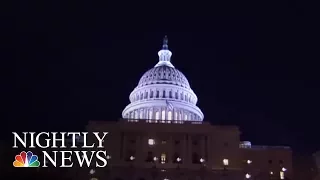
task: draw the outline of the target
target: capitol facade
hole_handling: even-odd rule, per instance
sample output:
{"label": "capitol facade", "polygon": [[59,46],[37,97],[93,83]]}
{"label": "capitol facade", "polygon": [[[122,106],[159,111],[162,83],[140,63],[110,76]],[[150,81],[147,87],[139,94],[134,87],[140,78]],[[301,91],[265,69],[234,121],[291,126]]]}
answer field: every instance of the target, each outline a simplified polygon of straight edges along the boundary
{"label": "capitol facade", "polygon": [[[204,116],[197,104],[198,98],[191,88],[186,76],[175,67],[171,61],[172,52],[168,49],[168,40],[166,36],[163,41],[162,49],[158,52],[159,62],[142,76],[138,84],[129,95],[130,102],[124,109],[122,113],[122,119],[118,121],[89,121],[86,128],[88,132],[108,132],[108,136],[103,143],[109,156],[108,166],[104,168],[95,168],[82,169],[71,168],[70,177],[79,180],[103,180],[107,179],[116,180],[214,180],[226,179],[230,180],[241,179],[263,180],[278,179],[292,179],[293,172],[292,167],[292,152],[290,147],[282,146],[273,146],[255,145],[248,141],[241,140],[240,136],[241,132],[238,126],[229,126],[215,125],[203,120]],[[94,142],[96,138],[92,137],[90,141]]]}

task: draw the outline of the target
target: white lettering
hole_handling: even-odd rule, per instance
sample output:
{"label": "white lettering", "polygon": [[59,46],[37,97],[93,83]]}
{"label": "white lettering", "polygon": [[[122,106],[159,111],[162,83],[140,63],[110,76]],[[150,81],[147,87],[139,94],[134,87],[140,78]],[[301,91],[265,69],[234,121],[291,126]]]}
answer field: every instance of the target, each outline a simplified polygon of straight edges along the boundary
{"label": "white lettering", "polygon": [[[88,167],[90,167],[91,162],[94,154],[95,152],[96,151],[91,151],[91,155],[90,160],[88,159],[87,154],[88,151],[74,151],[78,160],[80,167],[82,167],[85,159],[87,166]],[[79,153],[80,152],[82,152],[82,158],[81,155]]]}
{"label": "white lettering", "polygon": [[[96,158],[102,161],[103,163],[103,165],[99,165],[97,161],[96,162],[96,167],[106,167],[107,166],[107,162],[106,158],[107,154],[106,151],[97,151],[96,156]],[[99,153],[102,153],[104,156],[104,158],[99,155]]]}
{"label": "white lettering", "polygon": [[87,139],[88,135],[87,137],[88,132],[83,132],[84,138],[84,143],[82,147],[85,148],[93,148],[95,144],[94,142],[91,146],[89,146],[87,144]]}
{"label": "white lettering", "polygon": [[55,168],[56,166],[56,155],[57,151],[52,151],[54,154],[54,159],[52,158],[51,157],[46,151],[42,151],[43,155],[44,155],[43,158],[43,166],[41,167],[48,167],[47,164],[46,158],[47,159],[48,159]]}
{"label": "white lettering", "polygon": [[96,137],[99,142],[99,144],[98,148],[103,148],[103,141],[105,137],[108,133],[109,132],[103,132],[103,136],[101,139],[99,136],[99,132],[93,132],[93,133]]}
{"label": "white lettering", "polygon": [[43,134],[47,135],[49,138],[49,133],[47,132],[43,132],[39,133],[36,137],[36,143],[38,147],[42,148],[46,148],[50,147],[50,140],[52,139],[45,139],[46,143],[45,147],[44,145],[43,147],[40,143],[40,136]]}
{"label": "white lettering", "polygon": [[30,136],[30,144],[29,148],[35,148],[34,143],[34,136],[35,132],[29,132]]}
{"label": "white lettering", "polygon": [[57,137],[57,132],[52,132],[53,137],[52,138],[52,143],[53,141],[52,148],[58,148],[56,144],[57,141],[61,141],[62,144],[61,144],[60,148],[66,148],[65,143],[65,136],[66,132],[60,132],[61,136],[62,136],[61,139],[57,139],[56,135]]}
{"label": "white lettering", "polygon": [[76,135],[80,136],[80,132],[68,132],[67,136],[68,134],[68,137],[71,133],[72,137],[72,144],[71,148],[77,148],[76,143]]}
{"label": "white lettering", "polygon": [[26,147],[27,145],[26,144],[27,140],[26,142],[26,136],[27,132],[23,132],[24,136],[23,139],[24,137],[23,141],[22,139],[16,132],[12,132],[14,136],[14,143],[13,148],[18,148],[17,143],[17,138],[21,144],[22,144],[24,148],[28,148]]}
{"label": "white lettering", "polygon": [[[61,153],[61,157],[62,163],[60,167],[72,167],[73,165],[71,158],[72,158],[72,151],[60,151]],[[68,160],[72,163],[68,165],[65,164],[65,160]],[[65,157],[65,153],[70,153],[70,156],[69,157]]]}

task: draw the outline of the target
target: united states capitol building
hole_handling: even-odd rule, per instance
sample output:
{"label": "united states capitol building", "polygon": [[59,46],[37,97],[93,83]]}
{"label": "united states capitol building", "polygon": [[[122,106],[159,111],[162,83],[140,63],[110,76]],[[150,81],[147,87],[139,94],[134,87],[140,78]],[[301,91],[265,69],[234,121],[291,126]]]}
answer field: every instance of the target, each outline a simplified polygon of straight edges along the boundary
{"label": "united states capitol building", "polygon": [[185,75],[176,68],[171,61],[172,54],[168,46],[168,39],[164,37],[162,49],[158,52],[159,60],[155,65],[142,76],[137,86],[129,95],[130,102],[124,109],[122,113],[122,119],[116,122],[102,121],[90,121],[87,127],[87,131],[105,131],[109,132],[104,144],[109,155],[108,167],[104,168],[91,168],[74,171],[72,175],[76,179],[93,180],[209,180],[228,179],[232,180],[251,179],[292,179],[292,152],[289,147],[279,146],[260,146],[254,145],[247,141],[240,140],[240,129],[236,126],[227,126],[213,125],[204,120],[204,115],[197,105],[198,97],[191,87]]}

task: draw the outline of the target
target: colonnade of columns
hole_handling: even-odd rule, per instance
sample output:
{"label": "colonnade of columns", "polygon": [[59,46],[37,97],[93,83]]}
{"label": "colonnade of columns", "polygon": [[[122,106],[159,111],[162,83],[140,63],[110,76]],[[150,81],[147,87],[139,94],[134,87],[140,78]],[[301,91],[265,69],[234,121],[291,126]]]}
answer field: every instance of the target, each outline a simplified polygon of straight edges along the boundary
{"label": "colonnade of columns", "polygon": [[184,120],[195,121],[199,121],[201,120],[199,116],[198,117],[195,113],[191,113],[191,112],[178,109],[175,109],[171,110],[166,107],[160,108],[162,107],[158,108],[144,108],[130,112],[125,116],[126,118],[135,119],[146,119],[165,120]]}

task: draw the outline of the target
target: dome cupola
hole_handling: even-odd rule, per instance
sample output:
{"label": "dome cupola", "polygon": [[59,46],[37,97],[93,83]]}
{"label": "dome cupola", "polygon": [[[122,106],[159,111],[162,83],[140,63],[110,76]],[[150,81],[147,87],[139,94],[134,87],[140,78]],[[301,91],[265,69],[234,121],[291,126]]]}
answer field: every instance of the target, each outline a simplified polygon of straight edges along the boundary
{"label": "dome cupola", "polygon": [[126,119],[148,119],[152,120],[187,121],[203,121],[203,114],[196,104],[198,100],[197,97],[191,88],[187,79],[181,72],[172,65],[171,60],[172,53],[168,48],[168,38],[164,36],[162,49],[158,52],[159,62],[154,67],[146,72],[141,78],[136,88],[131,93],[129,98],[131,103],[123,110],[122,116]]}

